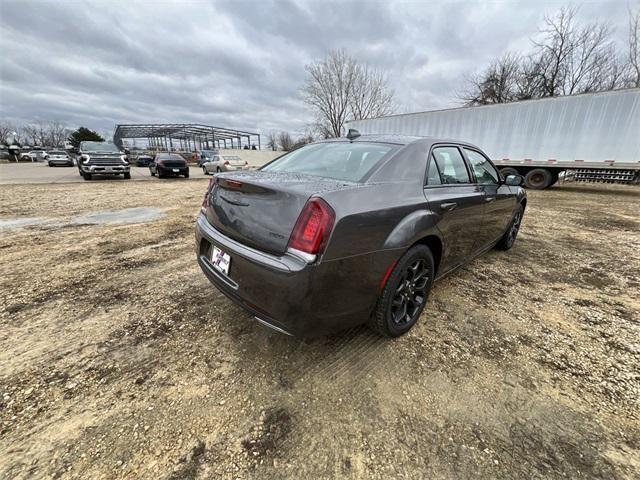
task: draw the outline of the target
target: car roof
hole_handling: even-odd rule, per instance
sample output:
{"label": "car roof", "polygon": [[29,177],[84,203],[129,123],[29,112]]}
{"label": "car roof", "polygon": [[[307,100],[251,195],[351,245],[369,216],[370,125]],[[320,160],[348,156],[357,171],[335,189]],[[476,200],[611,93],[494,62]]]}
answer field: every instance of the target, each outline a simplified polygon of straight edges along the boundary
{"label": "car roof", "polygon": [[[412,144],[421,144],[430,145],[440,143],[453,143],[478,149],[480,148],[468,142],[449,138],[428,136],[418,136],[391,134],[371,134],[365,135],[363,134],[353,140],[354,143],[363,142],[383,143],[400,145],[404,146]],[[322,140],[317,143],[324,142],[349,142],[350,140],[345,137]]]}

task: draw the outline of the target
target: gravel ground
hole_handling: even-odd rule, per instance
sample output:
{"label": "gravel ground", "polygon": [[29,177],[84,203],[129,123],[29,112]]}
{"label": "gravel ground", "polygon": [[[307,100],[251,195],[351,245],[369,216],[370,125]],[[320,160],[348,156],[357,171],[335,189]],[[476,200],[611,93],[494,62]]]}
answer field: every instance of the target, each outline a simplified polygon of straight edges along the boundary
{"label": "gravel ground", "polygon": [[[348,478],[361,479],[418,478],[638,478],[640,474],[640,300],[640,188],[624,186],[582,185],[529,193],[529,204],[519,239],[511,252],[490,252],[437,284],[418,326],[398,340],[381,340],[363,327],[305,342],[267,331],[210,286],[196,264],[193,245],[194,222],[206,181],[168,180],[164,182],[111,182],[74,184],[3,186],[0,192],[0,220],[21,219],[22,223],[0,223],[0,478],[148,478],[159,479],[226,478]],[[135,216],[83,215],[104,210],[154,206],[147,219],[138,208]],[[110,219],[111,223],[88,222],[82,219]]]}

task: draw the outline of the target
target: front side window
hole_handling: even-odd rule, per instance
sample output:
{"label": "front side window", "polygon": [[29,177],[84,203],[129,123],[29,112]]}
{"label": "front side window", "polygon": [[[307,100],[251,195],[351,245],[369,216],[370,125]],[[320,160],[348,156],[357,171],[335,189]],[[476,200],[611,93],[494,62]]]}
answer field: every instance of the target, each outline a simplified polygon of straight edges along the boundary
{"label": "front side window", "polygon": [[499,184],[499,177],[498,173],[492,165],[483,155],[476,151],[465,148],[465,152],[473,170],[478,183],[481,184]]}
{"label": "front side window", "polygon": [[298,173],[355,182],[361,182],[371,170],[387,155],[399,149],[400,145],[358,142],[328,142],[307,145],[285,155],[262,168],[262,171]]}
{"label": "front side window", "polygon": [[470,183],[470,178],[462,155],[457,147],[438,147],[433,150],[433,157],[439,171],[441,184],[465,184]]}

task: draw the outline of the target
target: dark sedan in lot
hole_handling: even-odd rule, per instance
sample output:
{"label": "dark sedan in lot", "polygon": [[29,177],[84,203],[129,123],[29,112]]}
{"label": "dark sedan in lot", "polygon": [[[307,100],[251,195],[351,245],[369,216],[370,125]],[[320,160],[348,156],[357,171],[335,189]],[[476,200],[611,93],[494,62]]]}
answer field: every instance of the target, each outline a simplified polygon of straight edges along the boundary
{"label": "dark sedan in lot", "polygon": [[149,164],[149,169],[152,176],[158,176],[158,178],[162,178],[170,176],[183,176],[188,179],[189,175],[189,168],[185,159],[180,154],[164,153],[160,153],[155,156],[154,161]]}
{"label": "dark sedan in lot", "polygon": [[196,228],[197,261],[208,278],[224,294],[250,312],[257,320],[281,332],[301,336],[321,334],[365,323],[384,336],[394,337],[405,333],[418,321],[434,281],[493,247],[505,250],[513,245],[525,211],[526,199],[521,177],[512,174],[504,180],[489,159],[478,147],[464,142],[422,137],[364,136],[350,130],[348,138],[313,143],[283,156],[256,171],[220,173],[209,183]]}

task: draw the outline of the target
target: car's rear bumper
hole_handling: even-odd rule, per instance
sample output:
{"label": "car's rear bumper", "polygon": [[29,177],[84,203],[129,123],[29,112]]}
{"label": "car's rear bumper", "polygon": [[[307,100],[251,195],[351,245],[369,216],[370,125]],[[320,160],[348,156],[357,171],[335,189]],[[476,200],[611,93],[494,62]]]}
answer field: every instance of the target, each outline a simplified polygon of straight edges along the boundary
{"label": "car's rear bumper", "polygon": [[189,167],[162,167],[158,166],[157,169],[158,173],[162,174],[163,175],[185,175],[189,173]]}
{"label": "car's rear bumper", "polygon": [[220,167],[220,168],[222,172],[230,172],[241,171],[245,171],[250,169],[248,165],[246,166],[230,166],[224,165]]}
{"label": "car's rear bumper", "polygon": [[[307,264],[300,259],[291,255],[276,256],[250,248],[224,235],[209,224],[204,215],[199,215],[196,228],[196,248],[198,263],[207,277],[222,293],[263,322],[276,329],[295,336],[316,336],[361,324],[367,321],[378,297],[380,281],[387,267],[397,256],[398,252],[389,250],[355,256],[343,259]],[[229,275],[225,275],[214,268],[210,259],[213,244],[231,256]]]}
{"label": "car's rear bumper", "polygon": [[54,165],[73,166],[74,164],[72,160],[63,160],[53,159],[49,159],[48,162],[49,164]]}

